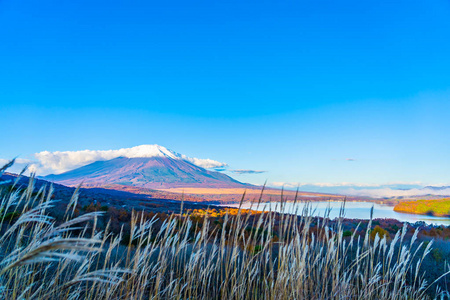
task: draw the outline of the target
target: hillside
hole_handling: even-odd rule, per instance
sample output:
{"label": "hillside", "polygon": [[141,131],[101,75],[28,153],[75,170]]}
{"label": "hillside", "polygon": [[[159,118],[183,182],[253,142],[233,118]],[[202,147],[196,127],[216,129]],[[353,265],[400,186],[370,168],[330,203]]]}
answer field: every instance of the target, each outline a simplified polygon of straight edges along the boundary
{"label": "hillside", "polygon": [[247,188],[252,185],[242,183],[220,172],[210,171],[185,160],[168,157],[148,157],[132,158],[120,157],[104,161],[97,161],[82,167],[57,175],[49,175],[42,178],[48,181],[55,182],[69,186],[75,186],[81,183],[86,186],[93,187],[103,186],[113,184],[146,188],[155,189],[161,189],[191,187],[218,188]]}
{"label": "hillside", "polygon": [[[128,211],[135,210],[151,211],[156,213],[161,212],[165,213],[178,212],[180,208],[182,197],[178,194],[147,189],[145,193],[134,193],[134,191],[125,191],[109,188],[94,188],[80,188],[78,201],[79,207],[87,206],[94,203]],[[33,185],[36,191],[45,188],[48,190],[51,185],[53,188],[53,194],[52,199],[56,200],[55,204],[55,210],[60,210],[64,208],[76,189],[75,187],[69,187],[59,184],[52,183],[41,179],[34,179]],[[22,175],[19,179],[17,174],[5,173],[0,176],[0,190],[5,189],[10,189],[16,181],[15,189],[25,189],[29,184],[30,178]],[[206,199],[198,198],[191,196],[184,206],[187,209],[214,207],[215,203]]]}
{"label": "hillside", "polygon": [[404,213],[427,215],[446,217],[450,217],[450,198],[444,198],[446,199],[422,200],[403,201],[399,203],[394,207],[394,211]]}

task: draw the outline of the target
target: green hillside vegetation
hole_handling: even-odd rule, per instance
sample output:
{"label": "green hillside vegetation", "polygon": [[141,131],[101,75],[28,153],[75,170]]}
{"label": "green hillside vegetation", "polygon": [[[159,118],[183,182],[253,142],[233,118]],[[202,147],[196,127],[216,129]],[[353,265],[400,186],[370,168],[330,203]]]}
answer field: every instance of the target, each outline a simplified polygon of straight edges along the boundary
{"label": "green hillside vegetation", "polygon": [[421,200],[403,201],[399,203],[394,207],[394,211],[398,212],[416,214],[437,216],[446,217],[450,217],[450,197],[445,199],[429,200]]}

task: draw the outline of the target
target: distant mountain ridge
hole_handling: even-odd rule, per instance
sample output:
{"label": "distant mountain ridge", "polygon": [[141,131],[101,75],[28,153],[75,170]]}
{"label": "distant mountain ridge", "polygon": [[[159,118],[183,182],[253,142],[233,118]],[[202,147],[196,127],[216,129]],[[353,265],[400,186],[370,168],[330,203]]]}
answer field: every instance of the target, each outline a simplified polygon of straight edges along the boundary
{"label": "distant mountain ridge", "polygon": [[450,189],[450,186],[427,186],[423,188],[422,189],[422,190],[426,190],[429,189],[427,190],[441,191]]}
{"label": "distant mountain ridge", "polygon": [[216,188],[240,188],[251,187],[252,185],[240,182],[222,173],[211,171],[196,165],[186,160],[180,155],[161,147],[164,151],[153,153],[156,155],[144,157],[118,157],[110,160],[102,161],[98,161],[58,175],[48,175],[41,178],[69,186],[77,185],[81,183],[85,186],[98,187],[113,184],[119,184],[145,188],[158,189],[193,187]]}

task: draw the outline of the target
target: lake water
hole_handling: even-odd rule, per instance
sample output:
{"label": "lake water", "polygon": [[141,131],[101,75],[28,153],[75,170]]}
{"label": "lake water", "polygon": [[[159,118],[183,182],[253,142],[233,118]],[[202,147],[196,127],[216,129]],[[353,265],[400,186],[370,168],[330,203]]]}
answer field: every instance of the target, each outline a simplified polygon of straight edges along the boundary
{"label": "lake water", "polygon": [[[414,223],[418,221],[423,221],[429,224],[444,225],[450,225],[450,218],[438,217],[399,213],[393,210],[394,206],[380,204],[368,202],[346,202],[345,207],[345,218],[358,219],[370,219],[370,210],[372,206],[374,207],[373,218],[385,218],[396,219],[402,222],[407,222]],[[323,201],[319,202],[310,202],[309,204],[312,210],[312,215],[323,217],[328,207],[331,208],[329,216],[332,219],[338,217],[342,202],[334,202]],[[284,203],[285,207],[283,212],[300,214],[307,203],[302,202],[298,203]],[[272,202],[270,203],[261,203],[258,210],[275,211],[280,212],[280,202]],[[250,208],[251,203],[243,203],[242,208]],[[239,203],[234,205],[226,205],[229,206],[238,207]],[[256,209],[255,204],[254,204],[252,209]]]}

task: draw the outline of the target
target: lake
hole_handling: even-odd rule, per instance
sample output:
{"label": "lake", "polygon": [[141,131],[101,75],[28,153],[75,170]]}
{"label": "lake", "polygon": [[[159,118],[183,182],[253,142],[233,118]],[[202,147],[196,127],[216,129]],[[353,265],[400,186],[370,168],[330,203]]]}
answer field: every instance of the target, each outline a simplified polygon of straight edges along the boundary
{"label": "lake", "polygon": [[[423,221],[429,224],[444,225],[450,225],[450,218],[428,216],[400,213],[393,211],[394,206],[367,202],[346,202],[345,211],[345,218],[356,219],[370,219],[370,210],[373,205],[374,209],[373,218],[387,218],[396,219],[402,222],[407,222],[414,223],[418,221]],[[339,212],[342,202],[335,202],[322,201],[318,202],[310,202],[310,205],[313,211],[311,215],[324,217],[327,208],[332,208],[329,215],[331,219],[333,219],[339,216]],[[296,213],[300,214],[307,203],[301,202],[296,204],[287,202],[285,205],[284,211],[287,213]],[[275,211],[280,212],[280,202],[272,202],[270,203],[261,203],[258,210]],[[251,204],[250,202],[246,203],[243,203],[242,208],[250,208]],[[237,207],[240,205],[238,204],[228,205],[229,206]],[[255,203],[252,209],[255,209]]]}

